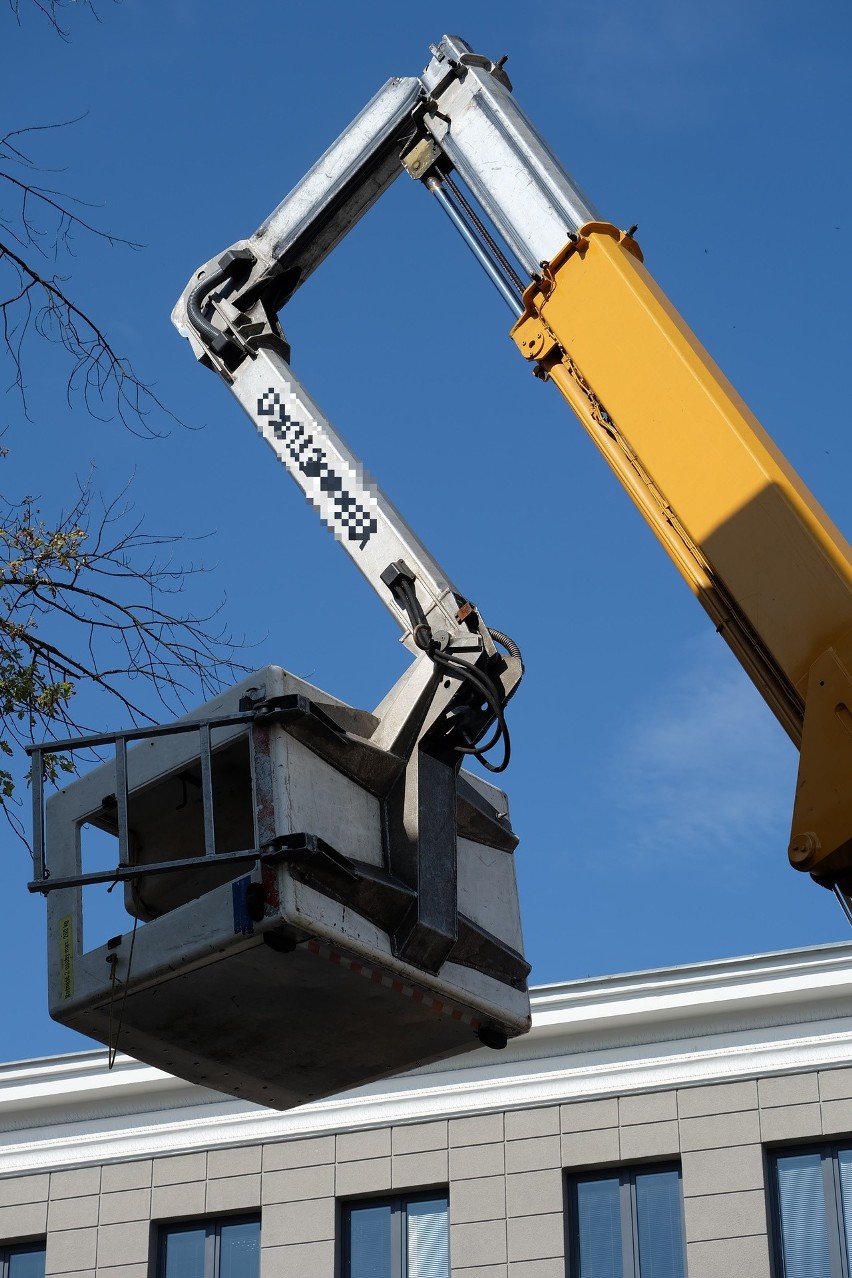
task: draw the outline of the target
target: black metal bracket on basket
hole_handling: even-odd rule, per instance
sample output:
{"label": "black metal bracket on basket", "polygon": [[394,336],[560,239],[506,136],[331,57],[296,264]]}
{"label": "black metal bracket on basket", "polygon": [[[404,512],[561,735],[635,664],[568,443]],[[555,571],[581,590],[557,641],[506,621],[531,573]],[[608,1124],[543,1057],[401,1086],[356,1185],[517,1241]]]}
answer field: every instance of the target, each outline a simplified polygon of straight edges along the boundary
{"label": "black metal bracket on basket", "polygon": [[378,797],[388,788],[404,767],[405,760],[372,744],[367,739],[379,722],[373,715],[344,706],[332,707],[348,725],[343,727],[325,707],[302,694],[295,693],[257,700],[247,696],[240,701],[240,708],[259,727],[278,725],[313,752]]}
{"label": "black metal bracket on basket", "polygon": [[65,888],[131,881],[153,874],[167,874],[200,869],[217,869],[224,865],[232,864],[237,865],[286,861],[299,865],[322,864],[328,873],[352,879],[357,877],[354,864],[317,835],[299,832],[282,835],[262,847],[217,854],[213,857],[205,855],[166,861],[137,864],[120,863],[113,869],[62,877],[48,877],[31,881],[27,886],[30,893],[46,895],[53,891]]}
{"label": "black metal bracket on basket", "polygon": [[[305,858],[287,857],[294,875],[308,885],[317,887],[327,896],[345,905],[393,937],[409,929],[418,903],[417,891],[380,867],[346,858],[345,887],[341,880],[343,876],[335,860],[318,857]],[[455,938],[445,957],[449,962],[482,971],[517,990],[524,990],[531,967],[523,956],[464,915],[455,912]],[[398,957],[411,961],[401,952]]]}
{"label": "black metal bracket on basket", "polygon": [[239,710],[253,721],[268,724],[280,724],[287,726],[301,719],[310,718],[313,722],[315,731],[332,740],[344,739],[346,735],[344,730],[319,706],[309,698],[300,693],[292,693],[257,701],[248,696],[241,699],[239,703]]}

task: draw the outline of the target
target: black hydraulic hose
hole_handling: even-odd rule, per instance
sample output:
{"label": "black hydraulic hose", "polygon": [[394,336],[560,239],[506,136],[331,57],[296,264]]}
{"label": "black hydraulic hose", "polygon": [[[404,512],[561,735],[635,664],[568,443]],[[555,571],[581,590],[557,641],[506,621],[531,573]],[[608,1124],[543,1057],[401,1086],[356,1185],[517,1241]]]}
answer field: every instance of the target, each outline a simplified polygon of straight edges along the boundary
{"label": "black hydraulic hose", "polygon": [[224,267],[203,278],[192,290],[188,297],[186,307],[188,317],[191,323],[200,336],[210,345],[224,335],[203,315],[201,307],[206,298],[213,290],[230,277],[231,267]]}
{"label": "black hydraulic hose", "polygon": [[[479,670],[451,653],[440,650],[433,639],[431,630],[414,589],[413,576],[401,572],[399,563],[390,567],[397,570],[388,583],[397,601],[407,614],[415,645],[428,655],[435,665],[454,677],[466,683],[488,707],[495,721],[494,732],[486,743],[474,739],[468,746],[455,746],[456,753],[475,757],[482,766],[492,773],[500,773],[507,768],[511,755],[510,737],[503,710],[503,691],[484,670]],[[523,666],[520,650],[513,640],[500,631],[489,629],[489,635]],[[483,756],[503,738],[503,758],[499,764],[493,764]],[[479,738],[488,730],[484,725]]]}
{"label": "black hydraulic hose", "polygon": [[523,668],[523,661],[520,649],[512,639],[499,630],[489,627],[488,631],[492,639],[506,649],[510,656],[520,661]]}

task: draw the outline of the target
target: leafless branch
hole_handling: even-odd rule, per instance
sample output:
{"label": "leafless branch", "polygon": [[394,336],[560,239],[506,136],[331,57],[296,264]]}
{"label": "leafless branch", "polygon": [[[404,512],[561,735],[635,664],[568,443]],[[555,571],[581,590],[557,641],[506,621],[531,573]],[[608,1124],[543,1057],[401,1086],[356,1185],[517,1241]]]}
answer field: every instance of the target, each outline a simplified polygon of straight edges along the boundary
{"label": "leafless branch", "polygon": [[99,21],[99,16],[92,0],[8,0],[9,6],[16,20],[20,26],[22,8],[33,8],[44,17],[49,25],[58,36],[67,41],[70,37],[68,30],[61,24],[60,15],[63,10],[74,8],[78,10],[84,9],[91,13],[94,18]]}
{"label": "leafless branch", "polygon": [[0,304],[0,322],[3,342],[12,365],[12,386],[17,387],[26,409],[26,388],[23,355],[24,341],[33,333],[62,346],[71,358],[66,385],[66,398],[70,405],[76,392],[81,393],[87,410],[94,416],[105,419],[116,415],[131,432],[151,436],[162,435],[147,418],[154,409],[177,420],[149,385],[139,378],[128,361],[119,354],[99,325],[69,297],[59,276],[44,276],[7,244],[0,241],[0,265],[6,265],[11,286]]}
{"label": "leafless branch", "polygon": [[[176,609],[170,601],[179,595],[187,575],[201,569],[173,564],[165,554],[180,539],[144,533],[121,497],[104,504],[88,482],[81,486],[77,500],[55,524],[47,528],[30,498],[15,504],[0,500],[0,738],[21,745],[58,728],[74,733],[86,729],[72,709],[72,696],[86,685],[118,701],[134,723],[152,722],[154,708],[181,714],[194,699],[214,695],[241,666],[234,660],[238,646],[217,620],[217,610],[206,616]],[[43,634],[43,625],[50,625],[50,639]]]}
{"label": "leafless branch", "polygon": [[142,435],[160,435],[151,422],[153,414],[173,416],[148,384],[138,376],[129,361],[119,354],[100,324],[68,294],[68,277],[38,262],[57,264],[74,256],[74,236],[80,234],[100,239],[112,247],[141,248],[137,242],[104,229],[80,211],[92,206],[54,187],[37,181],[35,175],[44,171],[28,150],[28,139],[67,128],[78,121],[67,121],[10,130],[0,138],[0,191],[10,198],[0,214],[0,227],[5,233],[0,242],[0,337],[11,366],[10,386],[17,390],[27,413],[25,353],[30,337],[41,337],[63,348],[69,357],[65,387],[68,401],[80,393],[88,411],[99,418],[118,417],[127,428]]}
{"label": "leafless branch", "polygon": [[[134,516],[124,493],[108,502],[99,497],[90,477],[58,520],[45,521],[30,497],[16,502],[0,495],[0,804],[15,831],[23,836],[12,764],[16,749],[46,735],[76,735],[87,730],[86,718],[100,718],[99,696],[119,705],[136,725],[184,711],[193,702],[214,694],[243,667],[235,660],[239,647],[221,624],[217,608],[206,616],[181,607],[180,597],[188,576],[202,569],[172,561],[173,550],[183,537],[151,535]],[[10,366],[9,387],[16,391],[27,414],[27,363],[31,343],[43,338],[65,354],[59,377],[69,403],[78,398],[95,418],[115,418],[139,435],[158,435],[150,418],[170,412],[111,341],[104,326],[76,298],[67,273],[81,236],[102,241],[111,247],[139,249],[137,242],[101,228],[90,204],[62,190],[37,155],[39,142],[75,124],[74,120],[9,129],[0,139],[0,363],[5,352]],[[64,20],[73,6],[98,18],[94,0],[7,0],[18,23],[29,6],[62,39],[70,38]],[[48,770],[71,766],[61,759],[48,764]]]}

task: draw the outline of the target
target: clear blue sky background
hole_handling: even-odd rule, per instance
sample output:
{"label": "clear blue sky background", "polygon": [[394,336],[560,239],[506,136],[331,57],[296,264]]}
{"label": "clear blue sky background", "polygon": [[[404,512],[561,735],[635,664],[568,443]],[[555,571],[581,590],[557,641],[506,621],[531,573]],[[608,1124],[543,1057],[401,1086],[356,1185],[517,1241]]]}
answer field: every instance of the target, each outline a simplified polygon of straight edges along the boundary
{"label": "clear blue sky background", "polygon": [[[418,73],[444,30],[456,31],[493,58],[507,51],[517,97],[596,206],[621,226],[638,221],[647,265],[844,531],[850,535],[850,68],[852,8],[839,0],[814,0],[807,10],[786,0],[656,0],[538,8],[493,0],[454,5],[227,3],[223,0],[102,1],[98,23],[80,4],[66,13],[70,39],[62,43],[22,0],[22,25],[0,8],[3,128],[85,118],[38,143],[37,158],[63,170],[54,183],[97,204],[97,223],[145,244],[138,253],[79,238],[68,286],[187,424],[150,443],[65,405],[58,361],[35,348],[28,367],[33,420],[26,422],[14,390],[0,395],[10,457],[3,462],[6,493],[33,492],[54,512],[92,463],[107,494],[133,479],[132,498],[151,530],[210,536],[189,551],[211,570],[188,585],[188,604],[203,608],[225,596],[224,619],[253,640],[252,665],[274,661],[355,704],[373,707],[403,668],[395,627],[214,377],[199,368],[168,322],[172,304],[196,265],[254,229],[389,75]],[[296,370],[449,573],[523,649],[529,673],[511,711],[515,757],[505,782],[522,842],[517,855],[528,951],[537,983],[849,938],[848,928],[832,898],[786,866],[796,755],[554,390],[535,382],[508,339],[506,311],[424,192],[404,177],[301,292],[285,318]],[[88,1045],[47,1019],[43,903],[26,895],[29,859],[14,838],[1,836],[0,1059],[19,1058]]]}

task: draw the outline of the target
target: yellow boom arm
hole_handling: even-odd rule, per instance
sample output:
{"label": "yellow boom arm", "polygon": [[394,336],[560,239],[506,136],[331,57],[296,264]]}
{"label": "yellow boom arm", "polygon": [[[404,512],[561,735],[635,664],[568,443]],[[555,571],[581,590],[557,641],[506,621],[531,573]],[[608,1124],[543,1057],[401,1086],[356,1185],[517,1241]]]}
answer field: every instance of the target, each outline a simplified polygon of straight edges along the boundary
{"label": "yellow boom arm", "polygon": [[513,340],[541,377],[554,381],[801,752],[790,852],[791,863],[828,884],[852,889],[852,550],[644,268],[637,242],[608,223],[590,222],[566,244],[524,294],[524,313],[512,329]]}

